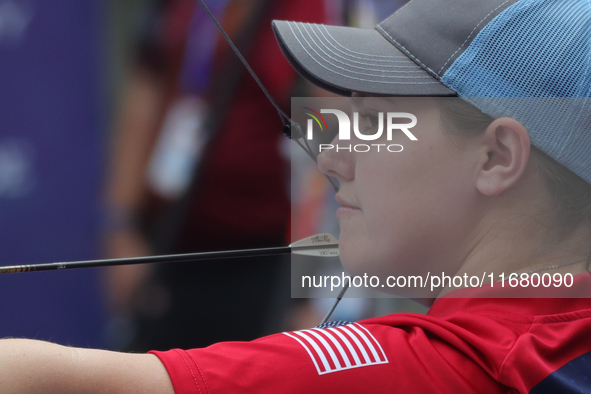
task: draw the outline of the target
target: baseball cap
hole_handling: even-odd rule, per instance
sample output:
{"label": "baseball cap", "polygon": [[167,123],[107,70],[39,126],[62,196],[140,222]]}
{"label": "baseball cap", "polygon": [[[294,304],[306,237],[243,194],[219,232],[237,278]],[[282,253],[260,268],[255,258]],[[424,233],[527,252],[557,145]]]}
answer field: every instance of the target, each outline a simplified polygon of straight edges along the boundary
{"label": "baseball cap", "polygon": [[364,29],[283,21],[273,21],[273,27],[280,46],[292,66],[305,78],[324,89],[347,96],[355,92],[378,95],[401,96],[459,96],[494,118],[508,116],[517,119],[528,129],[532,144],[591,184],[591,25],[591,3],[586,0],[412,0],[373,29]]}

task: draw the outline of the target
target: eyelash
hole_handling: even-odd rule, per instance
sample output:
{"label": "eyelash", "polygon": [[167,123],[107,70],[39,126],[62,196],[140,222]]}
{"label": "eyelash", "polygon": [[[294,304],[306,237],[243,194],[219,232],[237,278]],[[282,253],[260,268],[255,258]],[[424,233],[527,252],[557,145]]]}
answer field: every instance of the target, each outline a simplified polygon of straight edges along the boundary
{"label": "eyelash", "polygon": [[361,112],[363,113],[359,113],[360,120],[369,120],[370,123],[372,127],[377,127],[379,124],[379,117],[377,113]]}

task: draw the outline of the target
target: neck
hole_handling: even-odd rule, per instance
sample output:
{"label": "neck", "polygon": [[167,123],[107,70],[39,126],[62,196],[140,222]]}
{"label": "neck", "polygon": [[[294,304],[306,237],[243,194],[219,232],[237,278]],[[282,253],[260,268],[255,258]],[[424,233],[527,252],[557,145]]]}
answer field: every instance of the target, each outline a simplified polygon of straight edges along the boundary
{"label": "neck", "polygon": [[[491,211],[479,224],[462,249],[464,255],[458,259],[463,262],[458,268],[455,275],[460,276],[465,275],[482,277],[485,273],[489,285],[491,272],[495,281],[500,281],[503,276],[506,280],[511,273],[531,273],[541,271],[551,273],[570,273],[574,275],[587,271],[587,262],[590,255],[591,243],[591,228],[587,223],[583,223],[565,234],[558,235],[533,215],[510,213],[504,215]],[[446,288],[438,296],[442,296],[458,288]]]}

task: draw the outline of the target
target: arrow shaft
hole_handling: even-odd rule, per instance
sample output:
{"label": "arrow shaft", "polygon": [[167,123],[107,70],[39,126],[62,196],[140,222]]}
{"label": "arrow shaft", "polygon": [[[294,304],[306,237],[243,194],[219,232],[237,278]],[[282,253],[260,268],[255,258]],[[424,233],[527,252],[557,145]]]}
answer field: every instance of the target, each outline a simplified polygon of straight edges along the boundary
{"label": "arrow shaft", "polygon": [[205,261],[223,259],[254,257],[259,257],[275,255],[287,255],[301,251],[308,251],[319,249],[336,248],[338,245],[328,245],[324,244],[301,247],[280,247],[238,250],[168,255],[126,258],[113,259],[93,260],[70,262],[62,262],[26,265],[17,265],[0,267],[0,274],[41,271],[61,270],[65,269],[99,267],[142,264],[161,263],[173,263]]}
{"label": "arrow shaft", "polygon": [[250,249],[229,251],[209,252],[186,254],[166,255],[128,258],[97,260],[92,260],[72,262],[63,262],[28,265],[17,265],[0,267],[0,274],[25,272],[57,270],[79,268],[83,268],[113,266],[158,263],[169,263],[192,262],[222,259],[253,257],[259,257],[273,255],[286,255],[291,253],[292,248],[288,247],[276,247],[272,248]]}

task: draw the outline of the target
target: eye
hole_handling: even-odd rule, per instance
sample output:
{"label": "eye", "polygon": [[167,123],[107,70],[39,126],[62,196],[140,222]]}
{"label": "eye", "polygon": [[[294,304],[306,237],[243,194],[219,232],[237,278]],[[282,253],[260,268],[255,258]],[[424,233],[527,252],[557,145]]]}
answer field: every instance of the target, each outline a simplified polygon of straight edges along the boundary
{"label": "eye", "polygon": [[364,112],[359,114],[360,117],[363,122],[369,127],[369,126],[374,127],[378,127],[379,123],[379,116],[377,112]]}

